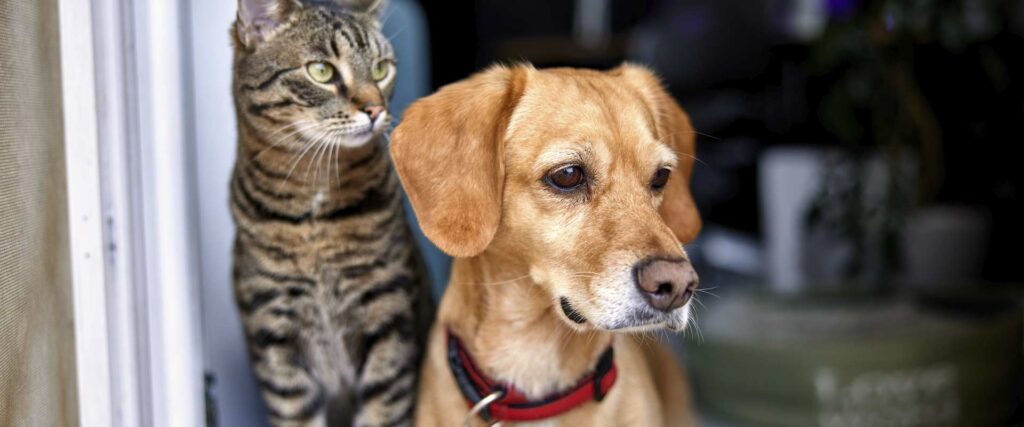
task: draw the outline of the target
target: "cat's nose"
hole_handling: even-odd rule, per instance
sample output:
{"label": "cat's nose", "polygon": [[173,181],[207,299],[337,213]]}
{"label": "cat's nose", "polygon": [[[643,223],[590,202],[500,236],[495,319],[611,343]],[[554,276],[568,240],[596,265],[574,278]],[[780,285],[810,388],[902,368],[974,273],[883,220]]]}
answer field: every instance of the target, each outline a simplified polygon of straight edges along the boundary
{"label": "cat's nose", "polygon": [[363,107],[362,111],[368,115],[371,121],[371,122],[376,121],[377,117],[384,111],[384,107],[377,105],[371,105]]}

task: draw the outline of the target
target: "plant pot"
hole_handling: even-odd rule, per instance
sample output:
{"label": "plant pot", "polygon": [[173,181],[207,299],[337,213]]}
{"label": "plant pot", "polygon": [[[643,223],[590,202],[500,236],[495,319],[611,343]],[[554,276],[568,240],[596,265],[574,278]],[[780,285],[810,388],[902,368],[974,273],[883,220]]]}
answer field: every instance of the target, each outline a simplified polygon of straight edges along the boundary
{"label": "plant pot", "polygon": [[701,410],[730,426],[807,426],[996,426],[1007,421],[1017,405],[1021,363],[1022,316],[1017,304],[1004,300],[972,300],[961,298],[918,298],[867,296],[782,298],[760,295],[726,297],[702,317],[703,340],[690,340],[686,354]]}

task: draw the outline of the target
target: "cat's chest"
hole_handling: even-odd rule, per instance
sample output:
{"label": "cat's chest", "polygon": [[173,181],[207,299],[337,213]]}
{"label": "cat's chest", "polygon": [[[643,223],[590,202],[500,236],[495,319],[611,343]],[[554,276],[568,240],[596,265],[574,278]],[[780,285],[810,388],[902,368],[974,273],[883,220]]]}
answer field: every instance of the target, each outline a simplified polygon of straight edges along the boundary
{"label": "cat's chest", "polygon": [[344,218],[332,218],[331,213],[344,206],[347,200],[352,199],[350,195],[333,194],[327,191],[319,191],[312,194],[302,202],[304,215],[308,219],[296,224],[290,224],[282,228],[282,235],[287,235],[291,241],[306,249],[310,256],[321,255],[333,249],[351,245],[347,237],[363,225],[359,214]]}
{"label": "cat's chest", "polygon": [[310,212],[316,213],[321,212],[324,205],[324,203],[327,199],[327,191],[321,190],[313,194],[313,195],[310,199]]}

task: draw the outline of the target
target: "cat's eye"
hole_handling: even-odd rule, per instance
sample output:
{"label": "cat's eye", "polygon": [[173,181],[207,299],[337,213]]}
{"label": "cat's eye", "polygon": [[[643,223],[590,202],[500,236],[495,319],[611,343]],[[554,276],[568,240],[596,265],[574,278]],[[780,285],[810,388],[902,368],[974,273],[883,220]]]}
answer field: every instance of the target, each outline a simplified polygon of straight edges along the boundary
{"label": "cat's eye", "polygon": [[390,71],[390,62],[386,60],[382,60],[375,63],[372,68],[371,72],[373,80],[378,82],[384,79],[389,75]]}
{"label": "cat's eye", "polygon": [[557,190],[564,192],[571,192],[576,190],[584,185],[586,181],[584,169],[580,166],[576,165],[568,165],[549,172],[545,178],[547,184]]}
{"label": "cat's eye", "polygon": [[307,65],[306,68],[308,74],[313,80],[319,83],[328,83],[335,77],[335,69],[331,64],[322,62],[314,62]]}
{"label": "cat's eye", "polygon": [[655,191],[660,191],[666,186],[671,173],[671,170],[667,168],[661,168],[657,170],[652,178],[650,186]]}

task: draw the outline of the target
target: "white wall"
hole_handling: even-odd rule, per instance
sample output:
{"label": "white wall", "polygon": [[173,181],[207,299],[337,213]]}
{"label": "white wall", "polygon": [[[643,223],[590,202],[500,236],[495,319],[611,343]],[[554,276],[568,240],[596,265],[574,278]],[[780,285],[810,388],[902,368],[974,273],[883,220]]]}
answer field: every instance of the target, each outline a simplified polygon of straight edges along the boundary
{"label": "white wall", "polygon": [[265,414],[249,365],[241,328],[234,302],[231,284],[231,252],[234,230],[228,207],[228,182],[235,156],[236,138],[235,117],[231,94],[231,49],[228,29],[235,16],[236,2],[232,0],[203,0],[191,2],[191,24],[193,99],[195,135],[195,155],[199,206],[203,329],[206,371],[214,375],[213,394],[217,409],[219,426],[265,426]]}
{"label": "white wall", "polygon": [[[228,30],[235,16],[236,0],[193,0],[191,4],[191,26],[193,97],[195,136],[195,150],[200,228],[203,331],[206,370],[216,378],[212,390],[220,426],[265,426],[265,412],[250,369],[231,288],[231,252],[234,230],[228,207],[228,181],[235,156],[236,138],[235,118],[230,88],[232,55]],[[395,44],[399,65],[398,80],[391,108],[396,116],[411,102],[429,90],[427,43],[422,13],[414,0],[391,0],[385,16],[384,32]],[[419,234],[431,270],[436,293],[438,284],[447,280],[447,260]]]}

